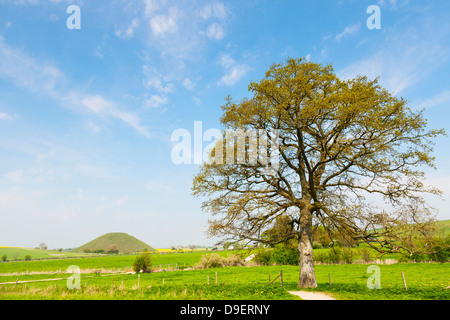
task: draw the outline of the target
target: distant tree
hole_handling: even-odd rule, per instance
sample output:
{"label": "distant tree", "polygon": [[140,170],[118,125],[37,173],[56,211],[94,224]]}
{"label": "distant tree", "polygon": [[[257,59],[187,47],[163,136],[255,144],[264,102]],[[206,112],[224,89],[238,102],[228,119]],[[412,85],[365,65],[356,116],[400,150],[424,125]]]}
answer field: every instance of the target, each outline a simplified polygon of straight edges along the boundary
{"label": "distant tree", "polygon": [[1,258],[2,262],[6,262],[7,258],[6,254],[5,256],[4,254]]}
{"label": "distant tree", "polygon": [[151,256],[149,252],[144,252],[144,253],[137,257],[134,262],[133,266],[133,270],[138,273],[139,272],[142,270],[142,272],[146,273],[151,272]]}
{"label": "distant tree", "polygon": [[44,243],[40,243],[38,248],[41,250],[47,250],[47,245]]}
{"label": "distant tree", "polygon": [[30,255],[26,255],[24,258],[24,260],[29,261],[31,260],[31,256]]}
{"label": "distant tree", "polygon": [[110,248],[108,252],[108,253],[113,254],[115,254],[119,253],[119,249],[118,251],[116,244],[111,244]]}
{"label": "distant tree", "polygon": [[223,244],[223,249],[226,250],[231,246],[231,242],[229,241],[225,241]]}

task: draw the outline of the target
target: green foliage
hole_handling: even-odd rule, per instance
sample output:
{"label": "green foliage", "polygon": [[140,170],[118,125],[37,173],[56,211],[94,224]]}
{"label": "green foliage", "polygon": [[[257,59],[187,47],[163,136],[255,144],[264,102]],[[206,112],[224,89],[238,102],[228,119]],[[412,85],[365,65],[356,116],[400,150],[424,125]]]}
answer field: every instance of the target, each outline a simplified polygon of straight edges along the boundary
{"label": "green foliage", "polygon": [[7,258],[6,254],[5,256],[4,254],[1,258],[2,262],[6,262]]}
{"label": "green foliage", "polygon": [[24,258],[24,260],[29,261],[31,260],[31,256],[30,255],[26,255]]}
{"label": "green foliage", "polygon": [[342,260],[342,256],[343,252],[341,247],[333,247],[328,253],[330,263],[338,263]]}
{"label": "green foliage", "polygon": [[353,263],[354,253],[351,249],[347,248],[344,248],[342,252],[342,258],[344,262],[349,264]]}
{"label": "green foliage", "polygon": [[274,262],[278,265],[298,265],[299,263],[299,253],[298,249],[289,246],[283,245],[279,245],[274,248],[273,253],[274,254],[272,254]]}
{"label": "green foliage", "polygon": [[447,235],[444,239],[444,237],[437,240],[432,249],[432,253],[430,254],[430,258],[434,261],[440,262],[442,263],[447,262],[450,258],[450,235]]}
{"label": "green foliage", "polygon": [[229,255],[226,257],[222,256],[218,254],[206,254],[208,255],[203,255],[200,262],[195,265],[196,269],[201,269],[216,268],[230,266],[240,266],[244,265],[244,262],[241,256],[237,255]]}
{"label": "green foliage", "polygon": [[366,262],[366,263],[371,261],[372,259],[373,261],[373,252],[370,248],[364,247],[363,247],[358,250],[360,255],[361,255],[363,261]]}
{"label": "green foliage", "polygon": [[142,272],[147,273],[151,271],[151,257],[150,253],[146,252],[144,252],[144,253],[137,257],[136,258],[133,264],[133,270],[136,272],[140,272],[142,269]]}
{"label": "green foliage", "polygon": [[256,263],[260,265],[267,266],[271,264],[272,260],[272,252],[269,250],[262,250],[255,254],[254,260]]}

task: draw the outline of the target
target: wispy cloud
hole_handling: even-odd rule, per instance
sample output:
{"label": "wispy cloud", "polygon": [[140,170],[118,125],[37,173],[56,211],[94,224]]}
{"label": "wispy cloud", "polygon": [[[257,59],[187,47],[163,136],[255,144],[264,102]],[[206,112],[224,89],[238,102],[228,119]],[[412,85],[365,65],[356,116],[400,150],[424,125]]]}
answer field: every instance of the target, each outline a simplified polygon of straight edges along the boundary
{"label": "wispy cloud", "polygon": [[342,38],[356,34],[359,30],[360,28],[360,24],[354,24],[356,25],[347,26],[342,32],[335,36],[335,41],[340,41]]}
{"label": "wispy cloud", "polygon": [[107,116],[111,116],[120,120],[136,130],[140,134],[150,139],[150,135],[146,128],[141,125],[139,117],[135,114],[128,111],[125,111],[118,108],[115,102],[110,101],[106,100],[103,96],[98,95],[92,96],[80,96],[76,94],[71,95],[72,102],[78,101],[88,109],[96,114]]}
{"label": "wispy cloud", "polygon": [[180,10],[176,7],[172,7],[168,9],[168,14],[159,14],[155,16],[150,19],[150,24],[151,30],[154,36],[162,36],[168,33],[175,33],[178,29],[178,20],[182,14]]}
{"label": "wispy cloud", "polygon": [[342,78],[347,79],[355,77],[359,75],[365,75],[369,78],[373,79],[379,77],[382,85],[395,94],[397,94],[425,79],[447,61],[450,52],[450,48],[446,39],[450,36],[450,32],[449,28],[442,28],[422,22],[418,22],[416,27],[411,27],[403,32],[394,29],[386,30],[384,45],[376,49],[374,53],[356,61],[348,66],[340,70],[337,74]]}
{"label": "wispy cloud", "polygon": [[219,59],[220,64],[226,72],[222,77],[219,82],[219,84],[224,84],[228,86],[232,86],[236,83],[248,72],[249,68],[246,64],[241,64],[237,62],[231,57],[225,54],[222,54]]}
{"label": "wispy cloud", "polygon": [[124,30],[116,30],[115,35],[120,38],[126,39],[130,39],[134,37],[134,33],[136,29],[139,25],[139,19],[135,18],[136,19],[133,19],[130,25]]}
{"label": "wispy cloud", "polygon": [[150,98],[145,101],[145,107],[147,108],[151,108],[156,109],[165,104],[169,101],[168,100],[166,97],[164,97],[157,95],[152,95]]}
{"label": "wispy cloud", "polygon": [[450,106],[450,90],[446,90],[436,95],[435,96],[420,103],[421,107],[428,108],[447,105],[449,108]]}
{"label": "wispy cloud", "polygon": [[11,115],[1,112],[0,113],[0,120],[12,120],[14,117]]}
{"label": "wispy cloud", "polygon": [[38,61],[25,53],[6,44],[5,40],[0,35],[0,77],[4,78],[12,82],[16,85],[27,89],[33,92],[41,94],[54,95],[57,84],[66,83],[66,78],[62,72],[53,64],[50,62],[42,61]]}
{"label": "wispy cloud", "polygon": [[[75,111],[81,104],[95,114],[117,118],[136,130],[137,132],[146,137],[150,137],[149,133],[140,123],[139,117],[135,114],[121,109],[116,102],[110,101],[99,95],[89,95],[77,93],[73,90],[67,95],[66,90],[67,86],[70,82],[64,73],[50,62],[40,61],[32,57],[26,53],[9,45],[0,36],[0,77],[8,80],[17,86],[24,88],[38,95],[44,95],[53,99],[62,105],[68,103]],[[6,114],[0,114],[0,119],[8,119],[11,117]]]}

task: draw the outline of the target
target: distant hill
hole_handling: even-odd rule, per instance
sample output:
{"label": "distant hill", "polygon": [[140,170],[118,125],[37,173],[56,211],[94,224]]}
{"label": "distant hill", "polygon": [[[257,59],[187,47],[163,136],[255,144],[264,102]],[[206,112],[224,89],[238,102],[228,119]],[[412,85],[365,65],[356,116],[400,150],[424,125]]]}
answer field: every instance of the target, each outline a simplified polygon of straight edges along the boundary
{"label": "distant hill", "polygon": [[106,254],[114,245],[120,253],[142,252],[146,249],[148,251],[157,251],[149,245],[145,243],[126,233],[107,233],[77,248],[73,249],[73,251],[79,251],[83,252],[89,250],[92,252],[99,250],[103,250]]}

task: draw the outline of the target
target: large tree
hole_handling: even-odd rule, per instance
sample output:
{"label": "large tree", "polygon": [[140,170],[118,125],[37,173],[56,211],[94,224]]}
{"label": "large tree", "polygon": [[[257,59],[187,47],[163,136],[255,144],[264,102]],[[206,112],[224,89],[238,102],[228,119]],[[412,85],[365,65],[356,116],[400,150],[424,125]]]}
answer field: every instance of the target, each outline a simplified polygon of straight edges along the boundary
{"label": "large tree", "polygon": [[[277,243],[296,238],[300,257],[299,287],[316,287],[312,240],[313,222],[335,230],[339,230],[355,239],[366,241],[382,253],[398,249],[389,236],[397,225],[409,219],[397,219],[409,213],[403,209],[412,200],[423,205],[423,194],[440,194],[438,189],[425,187],[423,167],[434,167],[434,160],[431,155],[434,137],[444,134],[444,130],[428,130],[422,111],[413,111],[404,99],[395,96],[380,86],[377,80],[370,80],[363,76],[348,80],[338,79],[331,65],[325,66],[302,59],[288,59],[284,62],[272,65],[262,80],[248,85],[252,96],[237,102],[228,96],[223,107],[221,122],[226,129],[241,133],[237,140],[246,146],[245,153],[229,155],[238,149],[238,143],[233,150],[227,147],[236,141],[224,133],[210,152],[210,160],[202,165],[193,182],[194,195],[206,197],[202,209],[211,212],[214,218],[209,221],[208,232],[211,236]],[[248,132],[256,132],[260,147],[267,147],[272,156],[276,155],[277,164],[269,163],[262,156],[253,161],[254,146]],[[270,237],[263,237],[281,218],[288,227]],[[381,200],[382,206],[372,206],[377,194]]]}

